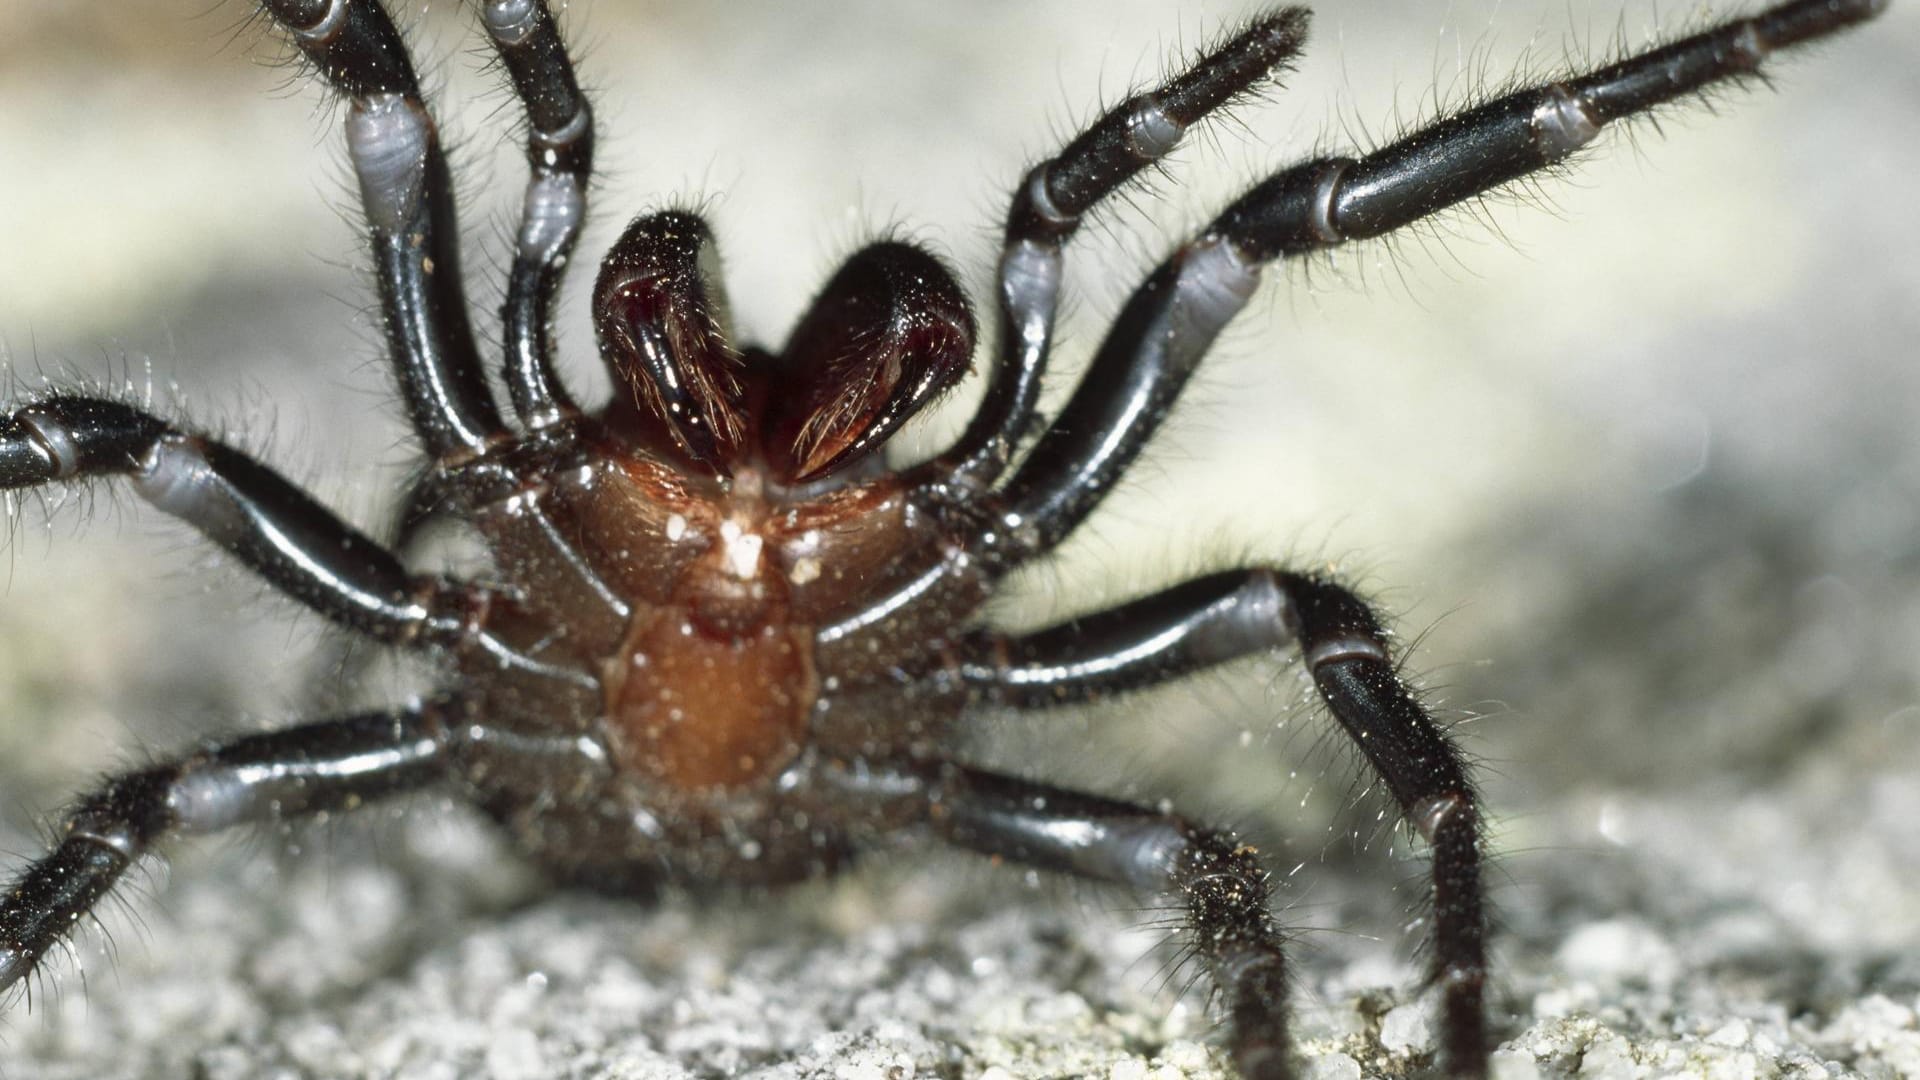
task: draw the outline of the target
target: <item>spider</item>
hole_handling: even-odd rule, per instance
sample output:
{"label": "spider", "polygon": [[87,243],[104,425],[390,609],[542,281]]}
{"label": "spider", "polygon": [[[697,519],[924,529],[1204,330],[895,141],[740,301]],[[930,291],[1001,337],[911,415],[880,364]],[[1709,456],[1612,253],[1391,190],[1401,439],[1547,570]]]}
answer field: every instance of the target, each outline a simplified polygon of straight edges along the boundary
{"label": "spider", "polygon": [[161,837],[350,807],[375,797],[442,784],[471,797],[555,877],[613,891],[640,891],[658,881],[778,883],[824,875],[887,835],[911,827],[999,858],[1169,894],[1189,915],[1188,936],[1227,1006],[1229,1054],[1246,1076],[1287,1074],[1283,953],[1263,868],[1232,836],[1163,812],[972,768],[948,750],[968,707],[1038,709],[1140,688],[1239,657],[1298,647],[1328,704],[1434,853],[1434,960],[1452,1072],[1485,1071],[1484,928],[1477,798],[1460,756],[1397,674],[1380,619],[1338,582],[1269,566],[1219,573],[1032,634],[995,634],[976,616],[1008,571],[1045,557],[1088,516],[1143,447],[1214,337],[1251,295],[1262,263],[1399,227],[1574,152],[1604,123],[1751,69],[1762,51],[1870,17],[1879,4],[1790,3],[1590,76],[1485,104],[1360,158],[1318,160],[1261,181],[1153,273],[1122,312],[1079,388],[1047,426],[1035,421],[1064,252],[1085,214],[1171,150],[1192,123],[1283,70],[1305,42],[1306,13],[1289,8],[1255,20],[1171,81],[1108,112],[1026,177],[1008,213],[988,395],[957,444],[925,464],[889,471],[880,448],[970,366],[976,333],[971,305],[938,259],[895,240],[861,249],[834,275],[778,354],[731,342],[705,223],[686,210],[637,217],[602,264],[594,290],[594,326],[619,390],[604,408],[579,408],[554,376],[546,314],[580,226],[593,128],[548,14],[537,3],[488,3],[481,14],[527,113],[532,178],[502,316],[509,422],[493,400],[461,297],[447,172],[397,36],[374,5],[272,0],[265,7],[350,99],[348,126],[401,394],[430,463],[425,496],[487,537],[495,565],[481,583],[418,574],[264,467],[217,443],[115,400],[55,393],[15,409],[0,432],[0,474],[10,488],[115,474],[323,617],[444,664],[443,691],[417,704],[243,738],[110,780],[70,815],[59,843],[0,903],[1,979],[15,981]]}

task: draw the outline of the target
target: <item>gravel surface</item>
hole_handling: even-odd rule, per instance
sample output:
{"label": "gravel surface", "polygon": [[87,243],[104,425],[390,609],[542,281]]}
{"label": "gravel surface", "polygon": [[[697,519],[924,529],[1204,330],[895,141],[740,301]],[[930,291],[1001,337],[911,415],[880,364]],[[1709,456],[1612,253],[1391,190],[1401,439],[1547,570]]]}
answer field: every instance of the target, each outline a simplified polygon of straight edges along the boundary
{"label": "gravel surface", "polygon": [[[1397,612],[1425,682],[1483,767],[1496,844],[1498,1077],[1920,1077],[1920,648],[1920,221],[1910,191],[1920,167],[1920,4],[1898,0],[1881,24],[1784,67],[1776,93],[1737,94],[1636,129],[1530,199],[1289,273],[1234,329],[1154,456],[1057,567],[1027,576],[999,614],[1009,625],[1042,621],[1233,560],[1335,565]],[[311,828],[185,845],[133,881],[0,1019],[0,1077],[485,1077],[1210,1077],[1223,1075],[1203,995],[1164,946],[1163,913],[1126,898],[903,843],[851,878],[791,892],[626,904],[551,892],[466,811],[430,798]],[[0,61],[0,343],[18,380],[152,381],[157,399],[261,452],[357,521],[377,521],[407,454],[369,333],[336,123],[228,33],[244,9],[173,0],[125,10],[26,0]],[[709,193],[739,321],[751,338],[778,340],[837,257],[891,222],[947,253],[984,296],[1005,185],[1076,118],[1244,9],[1229,5],[660,5],[601,1],[570,12],[608,137],[591,253],[639,208]],[[0,845],[13,866],[39,849],[47,815],[99,771],[308,712],[337,664],[330,637],[125,496],[103,487],[18,513],[0,612]],[[1235,825],[1271,858],[1296,944],[1300,1047],[1312,1078],[1418,1074],[1435,1044],[1415,951],[1424,868],[1302,696],[1297,667],[1260,663],[1094,716],[988,720],[990,759]],[[1075,254],[1063,366],[1079,361],[1141,267],[1263,167],[1382,131],[1460,89],[1654,23],[1649,4],[1322,4],[1312,52],[1286,92],[1190,149],[1156,192],[1103,218]],[[458,4],[416,18],[464,165],[474,280],[492,280],[519,176]],[[583,384],[598,378],[577,286],[562,335]],[[404,680],[385,674],[321,698],[390,701]],[[964,417],[964,401],[914,436],[932,446]],[[1708,10],[1661,8],[1668,28]]]}

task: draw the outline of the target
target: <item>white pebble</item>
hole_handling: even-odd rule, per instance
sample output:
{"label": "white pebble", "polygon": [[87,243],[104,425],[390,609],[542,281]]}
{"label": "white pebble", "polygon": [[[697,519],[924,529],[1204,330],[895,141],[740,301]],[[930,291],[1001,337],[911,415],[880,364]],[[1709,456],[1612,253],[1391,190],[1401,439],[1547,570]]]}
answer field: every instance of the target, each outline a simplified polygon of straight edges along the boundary
{"label": "white pebble", "polygon": [[1653,984],[1669,982],[1678,974],[1679,964],[1673,949],[1667,940],[1642,922],[1627,918],[1590,923],[1573,932],[1556,953],[1559,968],[1570,976],[1613,981],[1644,980]]}
{"label": "white pebble", "polygon": [[1381,1019],[1380,1042],[1385,1049],[1396,1055],[1408,1056],[1425,1051],[1431,1045],[1431,1032],[1425,1010],[1417,1005],[1409,1004],[1393,1008]]}
{"label": "white pebble", "polygon": [[1526,1052],[1514,1050],[1495,1051],[1490,1057],[1489,1066],[1491,1080],[1539,1080],[1541,1074],[1534,1056]]}
{"label": "white pebble", "polygon": [[1711,1044],[1732,1047],[1745,1046],[1751,1038],[1751,1031],[1746,1022],[1737,1019],[1727,1023],[1706,1036],[1705,1041]]}
{"label": "white pebble", "polygon": [[1305,1072],[1305,1080],[1360,1080],[1363,1074],[1359,1064],[1351,1057],[1343,1053],[1334,1052],[1322,1055],[1308,1062]]}

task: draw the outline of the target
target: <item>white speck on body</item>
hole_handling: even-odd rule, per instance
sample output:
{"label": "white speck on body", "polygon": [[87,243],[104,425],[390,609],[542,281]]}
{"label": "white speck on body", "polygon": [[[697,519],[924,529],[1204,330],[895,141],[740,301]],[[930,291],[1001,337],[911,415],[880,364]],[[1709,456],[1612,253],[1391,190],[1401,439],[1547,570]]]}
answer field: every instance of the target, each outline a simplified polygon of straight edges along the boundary
{"label": "white speck on body", "polygon": [[738,521],[728,520],[721,525],[720,529],[723,545],[723,559],[729,571],[743,581],[753,579],[757,574],[764,539],[757,534],[747,532]]}

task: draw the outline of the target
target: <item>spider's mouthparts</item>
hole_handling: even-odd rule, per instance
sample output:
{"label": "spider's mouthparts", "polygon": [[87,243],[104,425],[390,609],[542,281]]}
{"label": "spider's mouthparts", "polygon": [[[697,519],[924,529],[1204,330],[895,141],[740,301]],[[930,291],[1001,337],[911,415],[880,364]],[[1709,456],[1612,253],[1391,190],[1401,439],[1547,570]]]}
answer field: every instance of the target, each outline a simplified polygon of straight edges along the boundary
{"label": "spider's mouthparts", "polygon": [[817,297],[779,358],[756,350],[745,356],[731,344],[710,232],[699,217],[673,210],[637,218],[607,256],[595,287],[594,312],[604,357],[618,379],[632,390],[632,405],[612,417],[640,446],[669,449],[687,463],[726,476],[755,461],[789,484],[812,481],[866,457],[966,372],[976,336],[973,314],[955,278],[935,257],[909,244],[885,240],[851,256]]}

